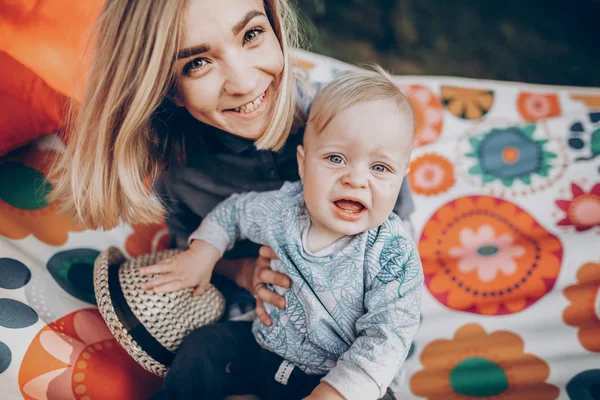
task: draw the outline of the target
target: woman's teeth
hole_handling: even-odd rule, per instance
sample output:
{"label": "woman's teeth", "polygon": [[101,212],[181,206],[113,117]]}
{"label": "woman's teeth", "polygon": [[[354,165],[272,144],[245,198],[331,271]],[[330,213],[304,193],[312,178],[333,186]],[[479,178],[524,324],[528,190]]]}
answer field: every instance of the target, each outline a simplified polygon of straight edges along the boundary
{"label": "woman's teeth", "polygon": [[234,109],[234,111],[242,113],[249,113],[253,111],[260,106],[261,103],[265,96],[265,93],[261,94],[258,98],[251,102]]}

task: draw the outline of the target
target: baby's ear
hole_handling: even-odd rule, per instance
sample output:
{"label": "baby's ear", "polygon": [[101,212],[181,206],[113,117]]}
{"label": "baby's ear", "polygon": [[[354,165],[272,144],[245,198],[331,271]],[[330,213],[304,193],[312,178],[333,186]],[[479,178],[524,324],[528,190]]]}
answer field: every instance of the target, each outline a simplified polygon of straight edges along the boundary
{"label": "baby's ear", "polygon": [[297,154],[298,172],[301,180],[303,181],[304,173],[305,160],[305,156],[304,149],[302,145],[298,145],[297,148]]}

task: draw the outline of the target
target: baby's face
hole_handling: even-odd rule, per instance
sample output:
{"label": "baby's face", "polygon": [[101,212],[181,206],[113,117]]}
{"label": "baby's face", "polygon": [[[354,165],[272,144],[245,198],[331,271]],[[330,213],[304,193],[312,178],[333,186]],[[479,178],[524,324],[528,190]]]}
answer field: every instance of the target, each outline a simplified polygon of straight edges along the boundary
{"label": "baby's face", "polygon": [[304,186],[305,202],[310,214],[313,225],[317,225],[336,235],[355,235],[381,225],[390,215],[396,202],[409,159],[413,133],[413,121],[408,112],[401,113],[395,103],[390,100],[377,100],[357,104],[340,113],[320,132],[314,132],[311,124],[307,127],[304,146],[298,148],[298,160],[300,173]]}

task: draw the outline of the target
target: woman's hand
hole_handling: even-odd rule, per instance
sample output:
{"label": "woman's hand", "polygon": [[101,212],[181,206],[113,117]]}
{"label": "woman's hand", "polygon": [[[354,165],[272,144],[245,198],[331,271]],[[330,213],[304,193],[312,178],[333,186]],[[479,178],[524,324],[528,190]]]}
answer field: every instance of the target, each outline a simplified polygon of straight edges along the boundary
{"label": "woman's hand", "polygon": [[267,326],[271,326],[272,322],[265,309],[263,302],[269,303],[283,310],[286,306],[284,297],[277,294],[266,287],[265,284],[273,284],[284,288],[289,289],[291,285],[290,279],[285,275],[271,270],[270,266],[271,260],[279,259],[274,251],[269,247],[264,246],[259,249],[259,256],[255,259],[246,259],[236,281],[238,285],[245,288],[255,296],[256,300],[256,313],[261,322]]}
{"label": "woman's hand", "polygon": [[199,240],[195,240],[188,250],[150,266],[139,269],[142,276],[157,274],[161,275],[146,282],[141,285],[142,289],[147,290],[152,290],[156,293],[163,293],[175,291],[190,287],[194,287],[193,296],[201,295],[207,290],[215,264],[220,259],[221,255],[217,248],[206,242]]}

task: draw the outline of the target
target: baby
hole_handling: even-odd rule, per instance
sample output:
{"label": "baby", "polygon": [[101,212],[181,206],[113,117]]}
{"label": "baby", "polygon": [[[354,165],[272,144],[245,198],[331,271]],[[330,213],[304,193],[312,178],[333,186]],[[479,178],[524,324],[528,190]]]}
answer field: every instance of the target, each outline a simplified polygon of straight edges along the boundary
{"label": "baby", "polygon": [[162,273],[143,286],[145,290],[168,291],[185,287],[197,287],[194,293],[202,293],[208,285],[215,265],[225,251],[232,248],[236,241],[246,239],[272,248],[280,260],[272,261],[271,268],[290,277],[291,288],[268,287],[285,298],[286,306],[283,310],[264,304],[273,324],[228,321],[200,328],[183,340],[160,395],[175,399],[184,386],[191,387],[200,399],[220,399],[229,394],[257,394],[262,399],[395,399],[389,387],[398,376],[418,326],[423,275],[417,248],[393,210],[410,157],[414,132],[414,119],[409,101],[381,68],[348,73],[330,83],[316,97],[310,113],[302,145],[296,149],[301,182],[284,184],[278,191],[233,195],[215,208],[189,238],[191,248],[170,262],[145,269],[142,274]]}

